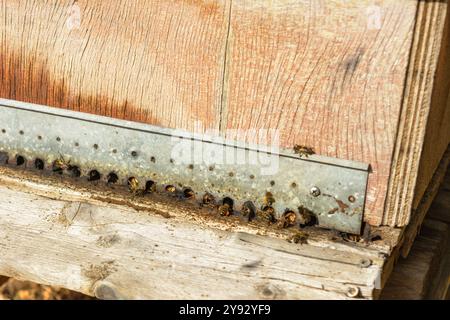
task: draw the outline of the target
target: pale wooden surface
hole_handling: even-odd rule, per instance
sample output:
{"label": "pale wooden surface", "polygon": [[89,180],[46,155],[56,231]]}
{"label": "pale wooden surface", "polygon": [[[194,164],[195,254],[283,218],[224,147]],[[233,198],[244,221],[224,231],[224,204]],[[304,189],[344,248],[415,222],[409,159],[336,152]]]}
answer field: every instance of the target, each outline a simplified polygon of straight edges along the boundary
{"label": "pale wooden surface", "polygon": [[[0,96],[3,97],[194,131],[238,129],[273,128],[280,129],[282,146],[292,147],[294,143],[310,145],[318,154],[370,163],[373,170],[370,176],[365,219],[372,224],[404,225],[410,214],[420,151],[424,134],[446,5],[446,1],[391,0],[373,1],[257,0],[163,0],[144,2],[85,0],[76,1],[81,13],[80,28],[67,29],[72,1],[2,0],[0,4],[1,37],[0,66]],[[387,214],[383,217],[386,193],[391,169],[393,170]],[[257,135],[250,134],[239,138],[248,139]],[[394,147],[396,152],[392,163]]]}
{"label": "pale wooden surface", "polygon": [[[215,220],[186,207],[154,201],[147,205],[142,204],[138,211],[126,206],[99,201],[99,192],[89,192],[81,188],[72,188],[63,182],[43,183],[41,178],[22,179],[17,171],[1,169],[0,186],[0,273],[14,278],[59,286],[104,298],[152,298],[156,299],[183,298],[296,299],[345,299],[350,285],[360,289],[360,298],[372,298],[386,259],[393,249],[386,243],[365,245],[334,241],[314,235],[303,245],[286,242],[286,232],[273,232],[260,227]],[[366,268],[360,266],[361,259],[371,259],[372,265]]]}

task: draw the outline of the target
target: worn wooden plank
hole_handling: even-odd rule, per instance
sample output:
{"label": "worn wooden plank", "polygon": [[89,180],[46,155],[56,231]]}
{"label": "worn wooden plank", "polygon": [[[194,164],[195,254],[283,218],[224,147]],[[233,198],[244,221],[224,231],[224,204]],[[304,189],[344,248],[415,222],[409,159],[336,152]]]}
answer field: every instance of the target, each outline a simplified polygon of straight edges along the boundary
{"label": "worn wooden plank", "polygon": [[448,166],[450,162],[450,149],[449,147],[441,160],[439,166],[433,176],[422,199],[422,200],[417,209],[412,212],[412,217],[410,222],[402,231],[401,250],[401,254],[403,257],[407,257],[416,237],[419,232],[426,215],[429,211],[430,207],[439,191],[441,184],[445,177]]}
{"label": "worn wooden plank", "polygon": [[[379,281],[385,259],[393,249],[385,245],[336,242],[325,237],[311,235],[306,245],[286,242],[286,232],[221,220],[217,221],[194,210],[173,203],[151,200],[148,205],[141,204],[137,211],[116,201],[110,196],[109,203],[99,196],[99,192],[72,187],[55,178],[53,183],[44,183],[42,179],[24,178],[16,171],[1,170],[0,186],[0,273],[14,278],[59,286],[103,298],[175,298],[310,299],[336,299],[349,298],[348,291],[356,285],[360,298],[372,298]],[[370,267],[361,267],[361,259],[370,259]]]}
{"label": "worn wooden plank", "polygon": [[419,202],[425,191],[425,189],[438,165],[450,141],[450,6],[448,6],[446,25],[444,31],[438,65],[435,77],[435,85],[433,89],[433,94],[431,99],[430,112],[428,116],[428,123],[424,140],[418,175],[416,185],[413,207],[417,208]]}
{"label": "worn wooden plank", "polygon": [[[429,297],[429,293],[432,288],[433,280],[437,273],[443,260],[443,256],[449,249],[448,244],[450,227],[445,223],[429,219],[425,221],[422,231],[415,241],[408,258],[404,259],[400,259],[395,268],[381,294],[381,299],[424,299]],[[446,278],[444,282],[449,283]],[[446,295],[441,295],[441,299]],[[447,278],[448,278],[448,269],[447,271]]]}
{"label": "worn wooden plank", "polygon": [[218,112],[221,98],[228,11],[227,0],[184,1],[176,0],[138,1],[65,0],[61,1],[19,0],[1,0],[0,5],[0,49],[0,96],[6,98],[154,124],[169,127],[197,130],[196,121],[200,121],[208,128],[217,129],[219,124]]}
{"label": "worn wooden plank", "polygon": [[[449,75],[436,75],[440,53],[443,53],[441,71],[447,68],[445,59],[447,54],[445,42],[443,42],[444,28],[448,6],[448,1],[420,1],[417,14],[413,43],[410,58],[408,75],[396,139],[385,209],[386,214],[383,220],[383,224],[404,226],[408,224],[413,214],[414,204],[419,205],[426,187],[431,183],[432,175],[449,142],[447,117],[446,102],[442,102],[439,96],[440,90],[445,90],[447,83],[439,83],[435,81]],[[429,141],[433,146],[433,155],[425,154],[423,165],[430,166],[431,170],[426,169],[419,181],[425,186],[418,187],[419,192],[415,200],[415,192],[418,179],[420,161],[428,124],[429,131],[438,130],[437,134],[441,135],[437,141]],[[443,85],[443,89],[437,89],[433,92],[434,85],[438,86]],[[445,46],[441,52],[441,45]],[[442,119],[444,124],[439,124]],[[431,160],[431,164],[426,162]]]}
{"label": "worn wooden plank", "polygon": [[428,214],[429,217],[435,220],[441,221],[450,224],[450,167],[448,167],[446,174],[440,187],[439,192],[432,204]]}

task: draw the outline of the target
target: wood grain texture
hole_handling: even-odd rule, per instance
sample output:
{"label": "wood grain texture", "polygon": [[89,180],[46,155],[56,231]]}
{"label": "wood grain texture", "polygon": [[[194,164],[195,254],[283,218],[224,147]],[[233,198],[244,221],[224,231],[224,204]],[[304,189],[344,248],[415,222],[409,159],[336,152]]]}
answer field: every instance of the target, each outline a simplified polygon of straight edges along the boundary
{"label": "wood grain texture", "polygon": [[376,7],[372,1],[248,1],[234,0],[232,6],[230,40],[227,57],[229,57],[225,89],[226,95],[224,111],[223,128],[275,128],[280,130],[282,146],[291,147],[295,144],[311,145],[318,154],[370,163],[373,171],[370,176],[365,213],[365,220],[372,224],[380,224],[383,214],[385,195],[403,93],[409,54],[412,41],[417,5],[417,1],[378,1]]}
{"label": "wood grain texture", "polygon": [[[146,209],[134,210],[128,207],[95,200],[95,193],[69,188],[61,182],[53,184],[22,178],[20,174],[12,175],[2,169],[0,191],[0,273],[14,278],[63,287],[105,299],[133,298],[172,299],[347,299],[349,287],[357,287],[359,291],[357,298],[373,298],[385,259],[391,249],[369,245],[362,246],[312,239],[303,245],[286,242],[281,235],[259,235],[252,228],[222,223],[216,225],[206,224],[198,214],[191,213],[187,210],[175,209],[173,204],[165,205],[155,202]],[[370,259],[370,267],[360,267],[361,259]]]}
{"label": "wood grain texture", "polygon": [[407,257],[415,240],[417,235],[420,231],[421,226],[434,200],[440,189],[441,184],[444,180],[448,166],[450,162],[450,147],[444,155],[426,190],[418,207],[412,212],[411,219],[408,225],[402,229],[401,254],[403,257]]}
{"label": "wood grain texture", "polygon": [[[448,3],[447,1],[420,1],[416,19],[416,23],[404,98],[392,162],[392,166],[387,195],[383,224],[395,226],[404,226],[408,224],[412,216],[415,189],[418,177],[420,158],[422,153],[427,124],[431,110],[431,105],[434,85],[441,85],[435,81],[436,72],[441,48]],[[445,144],[446,127],[443,127],[442,138],[441,142],[433,148],[433,155],[426,155],[424,160],[428,159],[433,160],[432,164],[423,163],[426,166],[435,167],[436,163],[447,146]],[[442,112],[432,117],[444,120],[448,116],[442,106],[436,105],[434,107]],[[428,176],[420,181],[428,186],[432,176]],[[439,119],[436,123],[432,122],[428,123],[428,127],[433,126],[437,129],[439,123]],[[420,201],[421,197],[419,193],[416,203]],[[421,192],[427,187],[420,187]],[[430,173],[428,168],[425,172]]]}
{"label": "wood grain texture", "polygon": [[[319,0],[187,0],[124,1],[81,0],[76,2],[80,12],[79,26],[67,27],[74,22],[72,1],[0,0],[0,97],[193,131],[215,129],[230,138],[255,142],[255,129],[278,129],[284,148],[299,144],[311,146],[318,154],[369,163],[371,167],[364,220],[373,225],[405,226],[424,191],[419,185],[425,185],[434,171],[445,144],[444,138],[439,139],[439,146],[429,141],[445,136],[450,116],[442,104],[448,84],[446,50],[440,55],[448,0],[365,0],[361,1]],[[248,130],[236,136],[236,129]]]}
{"label": "wood grain texture", "polygon": [[218,128],[222,81],[224,52],[226,37],[228,10],[227,1],[199,0],[118,1],[80,0],[75,2],[79,15],[72,5],[74,1],[2,0],[0,4],[1,37],[0,52],[0,96],[12,99],[153,124],[168,127],[196,130],[195,121],[200,121],[209,128]]}
{"label": "wood grain texture", "polygon": [[[407,259],[401,259],[396,266],[381,294],[381,299],[404,299],[409,300],[414,299],[416,300],[429,298],[429,294],[432,289],[433,280],[443,261],[443,257],[448,250],[448,245],[450,226],[444,223],[430,219],[425,221],[421,234],[415,241],[410,254]],[[446,296],[441,293],[440,299]]]}
{"label": "wood grain texture", "polygon": [[417,208],[419,202],[425,191],[425,189],[438,166],[443,154],[450,143],[450,6],[447,6],[447,12],[446,23],[442,37],[441,50],[435,75],[433,91],[431,99],[431,103],[423,145],[415,191],[414,198],[413,208]]}

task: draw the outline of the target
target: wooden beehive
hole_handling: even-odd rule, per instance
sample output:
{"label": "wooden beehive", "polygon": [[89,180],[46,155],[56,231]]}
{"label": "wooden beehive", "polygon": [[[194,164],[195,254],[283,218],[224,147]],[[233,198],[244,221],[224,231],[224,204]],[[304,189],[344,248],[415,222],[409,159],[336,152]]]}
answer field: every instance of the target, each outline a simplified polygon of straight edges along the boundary
{"label": "wooden beehive", "polygon": [[[1,38],[0,65],[0,97],[167,127],[194,130],[216,129],[225,136],[228,129],[272,128],[280,130],[282,147],[291,148],[296,144],[309,146],[321,155],[367,163],[371,165],[364,219],[371,226],[406,227],[419,206],[450,141],[450,34],[448,1],[392,0],[341,1],[337,0],[196,0],[118,1],[84,0],[74,1],[1,0],[0,4]],[[251,142],[252,135],[239,138]]]}

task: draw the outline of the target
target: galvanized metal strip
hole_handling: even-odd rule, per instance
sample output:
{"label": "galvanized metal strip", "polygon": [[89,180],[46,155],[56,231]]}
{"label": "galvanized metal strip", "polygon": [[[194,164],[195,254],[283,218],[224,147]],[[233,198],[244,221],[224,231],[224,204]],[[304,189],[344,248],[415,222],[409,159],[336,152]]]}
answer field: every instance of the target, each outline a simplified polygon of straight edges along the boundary
{"label": "galvanized metal strip", "polygon": [[[320,226],[352,233],[360,233],[363,215],[369,165],[361,163],[315,155],[302,158],[291,150],[285,150],[267,146],[248,144],[212,137],[138,123],[15,101],[0,99],[0,150],[15,155],[19,154],[27,158],[38,158],[50,163],[62,159],[87,171],[94,169],[105,175],[113,171],[125,184],[129,177],[136,177],[142,186],[149,180],[153,180],[160,186],[170,185],[192,189],[200,199],[206,192],[217,198],[232,198],[237,209],[250,200],[258,209],[270,205],[279,217],[288,209],[299,214],[299,208],[306,208],[316,215]],[[268,192],[274,201],[267,202]]]}

